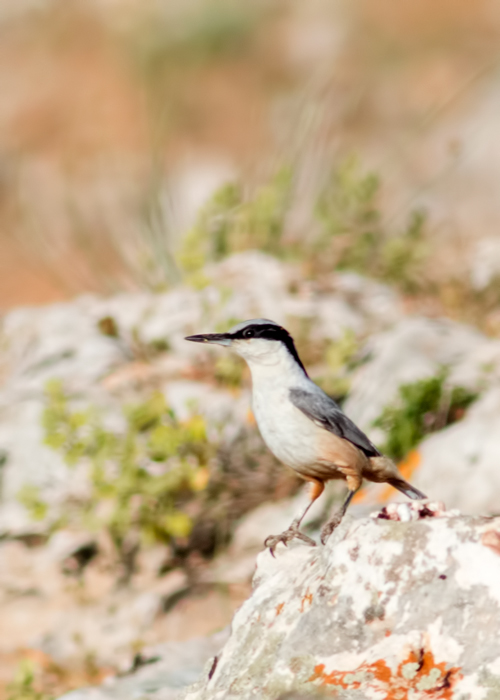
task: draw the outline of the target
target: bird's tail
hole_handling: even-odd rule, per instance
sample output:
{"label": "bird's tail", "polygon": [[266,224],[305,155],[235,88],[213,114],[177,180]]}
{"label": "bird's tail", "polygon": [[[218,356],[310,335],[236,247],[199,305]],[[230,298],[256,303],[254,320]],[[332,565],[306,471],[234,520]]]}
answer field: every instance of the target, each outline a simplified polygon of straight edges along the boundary
{"label": "bird's tail", "polygon": [[418,500],[425,499],[428,497],[415,487],[410,484],[404,479],[400,475],[394,462],[389,458],[383,455],[371,457],[369,461],[371,474],[367,476],[370,480],[380,482],[386,482],[413,500]]}
{"label": "bird's tail", "polygon": [[427,499],[426,495],[406,481],[401,477],[392,477],[388,479],[388,483],[395,488],[410,498],[410,499],[417,500]]}

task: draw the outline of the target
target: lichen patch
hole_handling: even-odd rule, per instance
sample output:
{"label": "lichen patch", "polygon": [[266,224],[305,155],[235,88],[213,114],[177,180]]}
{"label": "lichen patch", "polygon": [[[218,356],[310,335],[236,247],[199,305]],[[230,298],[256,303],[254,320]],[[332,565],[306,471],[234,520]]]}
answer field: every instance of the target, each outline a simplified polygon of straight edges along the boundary
{"label": "lichen patch", "polygon": [[385,659],[379,659],[369,664],[363,664],[356,668],[349,671],[325,671],[325,664],[317,664],[314,668],[314,673],[309,677],[308,681],[320,686],[338,686],[344,689],[361,689],[365,692],[384,693],[387,700],[413,700],[424,697],[430,700],[452,700],[453,688],[462,675],[458,666],[448,668],[445,662],[437,663],[431,650],[423,648],[417,651],[412,650],[404,660],[393,671]]}

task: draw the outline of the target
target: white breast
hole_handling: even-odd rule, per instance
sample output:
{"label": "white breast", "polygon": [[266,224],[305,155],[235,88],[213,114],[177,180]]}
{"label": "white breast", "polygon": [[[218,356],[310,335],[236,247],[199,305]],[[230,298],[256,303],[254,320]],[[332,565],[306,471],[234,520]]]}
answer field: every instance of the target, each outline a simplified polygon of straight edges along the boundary
{"label": "white breast", "polygon": [[254,390],[253,397],[253,403],[254,413],[262,436],[268,447],[278,459],[288,466],[300,472],[316,463],[317,426],[289,401],[289,387],[272,387],[265,391]]}
{"label": "white breast", "polygon": [[234,348],[247,360],[252,376],[252,397],[254,414],[263,438],[268,447],[278,459],[304,476],[326,476],[325,467],[318,464],[318,450],[319,434],[324,432],[290,401],[290,388],[310,389],[311,382],[282,343],[256,339],[251,343]]}

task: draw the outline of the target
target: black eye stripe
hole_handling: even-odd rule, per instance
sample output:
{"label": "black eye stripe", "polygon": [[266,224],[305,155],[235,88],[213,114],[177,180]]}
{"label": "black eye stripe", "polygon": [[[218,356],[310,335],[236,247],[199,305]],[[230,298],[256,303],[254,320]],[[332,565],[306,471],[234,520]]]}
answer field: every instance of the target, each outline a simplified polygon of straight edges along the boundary
{"label": "black eye stripe", "polygon": [[281,341],[295,360],[307,375],[307,373],[300,359],[291,336],[284,328],[274,324],[254,324],[238,331],[231,336],[235,339],[260,338],[275,341]]}
{"label": "black eye stripe", "polygon": [[285,329],[279,326],[273,325],[256,324],[255,326],[251,326],[234,333],[233,338],[244,338],[251,337],[262,338],[272,340],[280,340],[284,341],[291,337]]}

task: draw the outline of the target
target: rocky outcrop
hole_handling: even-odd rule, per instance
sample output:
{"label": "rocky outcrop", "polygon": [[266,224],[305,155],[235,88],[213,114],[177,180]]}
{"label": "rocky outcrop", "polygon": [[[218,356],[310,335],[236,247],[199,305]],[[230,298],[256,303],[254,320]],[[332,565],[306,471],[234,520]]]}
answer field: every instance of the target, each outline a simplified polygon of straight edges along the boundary
{"label": "rocky outcrop", "polygon": [[[67,303],[13,310],[0,321],[0,617],[10,632],[0,642],[0,656],[14,649],[35,648],[63,666],[91,656],[100,669],[127,668],[138,646],[208,634],[229,623],[234,609],[248,593],[256,555],[266,534],[254,531],[256,521],[278,530],[287,527],[298,504],[272,504],[265,514],[257,513],[231,552],[208,568],[202,594],[192,593],[191,583],[179,569],[159,575],[168,553],[160,545],[141,552],[130,587],[114,591],[117,573],[106,536],[67,529],[51,534],[51,522],[56,521],[60,507],[86,490],[87,471],[67,468],[60,454],[43,444],[42,412],[45,404],[44,388],[48,380],[60,378],[71,397],[71,406],[95,406],[112,429],[123,427],[123,406],[141,400],[155,390],[162,391],[180,419],[196,409],[204,415],[216,444],[228,445],[242,429],[253,430],[248,417],[250,402],[248,384],[240,389],[214,382],[214,365],[224,354],[184,342],[186,334],[224,328],[243,318],[269,316],[288,325],[308,345],[322,350],[350,329],[358,340],[389,327],[402,317],[402,305],[396,294],[387,287],[351,273],[334,274],[319,283],[305,279],[298,268],[256,251],[234,255],[204,270],[204,289],[181,286],[160,294],[133,293],[104,298],[88,295]],[[19,501],[19,493],[25,485],[36,486],[48,507],[46,520],[36,521]],[[245,459],[265,465],[260,440],[238,441],[238,456],[230,459],[244,473]],[[82,548],[98,553],[79,574],[73,554]],[[113,320],[118,333],[105,335],[99,322]],[[252,539],[251,552],[242,545]]]}
{"label": "rocky outcrop", "polygon": [[[182,340],[188,333],[225,327],[238,319],[269,315],[289,327],[320,364],[312,367],[313,377],[332,371],[318,353],[351,330],[360,349],[346,410],[376,441],[383,441],[370,424],[404,383],[435,374],[443,364],[450,366],[449,381],[478,391],[480,397],[461,421],[425,439],[416,451],[408,478],[427,494],[467,513],[489,514],[497,512],[496,495],[499,478],[500,343],[469,327],[444,320],[404,317],[400,301],[390,289],[347,272],[318,282],[304,279],[299,270],[256,251],[233,256],[205,270],[206,285],[201,291],[182,286],[162,294],[125,294],[106,299],[87,296],[69,303],[13,311],[4,318],[0,330],[0,594],[0,610],[10,632],[0,645],[0,652],[31,645],[62,664],[76,655],[92,655],[101,666],[126,668],[139,643],[150,645],[173,638],[161,625],[178,612],[169,606],[187,591],[186,577],[177,570],[159,577],[163,552],[145,551],[132,588],[116,593],[113,575],[96,556],[85,574],[86,601],[75,601],[79,583],[68,579],[66,561],[76,551],[97,545],[83,533],[59,532],[46,545],[30,548],[31,537],[47,540],[47,522],[35,522],[17,498],[24,484],[38,485],[51,513],[82,486],[57,453],[44,446],[41,422],[46,380],[60,377],[76,402],[96,404],[110,423],[123,421],[122,405],[156,388],[163,392],[179,416],[185,416],[193,404],[226,439],[248,422],[249,391],[212,382],[215,354]],[[276,562],[260,554],[256,592],[235,619],[236,630],[242,615],[265,590],[278,607],[285,600],[274,595],[276,581],[291,582],[289,595],[314,585],[295,578],[310,571],[333,578],[332,586],[346,596],[351,576],[365,582],[370,591],[370,576],[398,578],[387,562],[365,552],[364,565],[352,560],[348,570],[335,563],[346,545],[366,530],[369,546],[386,553],[394,533],[398,532],[402,573],[413,584],[404,555],[417,562],[437,556],[443,535],[438,528],[450,529],[450,560],[439,564],[453,569],[452,557],[463,549],[460,537],[471,537],[485,557],[493,554],[476,541],[480,520],[450,519],[388,524],[360,520],[338,533],[326,549],[309,550],[296,546],[280,551]],[[288,526],[303,494],[287,503],[265,503],[242,519],[229,549],[208,566],[201,584],[214,590],[232,589],[222,615],[214,602],[193,604],[189,619],[206,619],[202,627],[182,624],[182,637],[208,634],[226,624],[248,590],[256,555],[265,537]],[[394,676],[407,657],[391,656],[375,632],[384,626],[377,616],[363,627],[359,650],[346,616],[354,621],[360,610],[341,596],[345,610],[339,618],[328,602],[324,623],[342,630],[344,653],[361,654],[358,661],[334,666],[337,652],[313,651],[314,668],[323,664],[326,676],[353,667],[376,675],[371,666],[381,657]],[[365,516],[375,503],[384,503],[395,494],[384,485],[369,485],[352,505],[350,516]],[[307,596],[304,603],[286,603],[269,629],[280,630],[285,609],[303,609],[297,619],[314,641]],[[414,627],[390,635],[417,654],[410,632],[424,634],[422,624],[414,620]],[[310,512],[312,527],[324,520],[330,492]],[[98,321],[112,317],[119,330],[119,338],[101,333]],[[338,688],[319,677],[300,686],[308,692],[311,687]],[[276,688],[289,688],[278,673],[288,662],[286,655],[279,663]],[[222,693],[216,673],[204,691]],[[390,604],[383,603],[388,630],[394,623]],[[294,654],[299,655],[292,616],[289,621]],[[226,673],[235,675],[238,663],[224,653],[223,657],[232,659]],[[345,681],[347,697],[362,691]],[[134,675],[116,689],[134,688]],[[393,593],[380,583],[382,601]],[[487,662],[482,678],[496,669]],[[399,617],[402,597],[392,605]],[[439,578],[438,592],[451,584]],[[368,646],[367,630],[372,630],[373,644]],[[306,670],[293,677],[302,683]],[[236,687],[245,678],[243,666]],[[261,654],[272,657],[269,645]],[[142,673],[154,673],[155,663]],[[262,644],[271,644],[262,631]],[[452,662],[465,667],[463,658]],[[265,606],[268,621],[273,617]]]}
{"label": "rocky outcrop", "polygon": [[274,699],[289,691],[313,692],[320,689],[328,696],[350,700],[491,700],[500,697],[500,585],[500,519],[466,517],[454,512],[435,514],[432,507],[415,509],[403,504],[362,520],[346,520],[324,547],[310,548],[299,543],[277,549],[275,559],[266,550],[258,556],[253,595],[240,607],[233,620],[231,637],[219,655],[205,667],[205,677],[185,693],[184,700]]}
{"label": "rocky outcrop", "polygon": [[[310,339],[321,347],[325,342],[339,340],[348,328],[360,338],[387,328],[402,317],[402,306],[396,294],[387,287],[350,273],[333,275],[320,287],[304,279],[298,269],[257,251],[252,251],[232,256],[204,270],[206,286],[199,291],[185,285],[162,294],[122,294],[106,299],[88,295],[71,302],[35,308],[20,308],[5,315],[0,324],[0,534],[17,535],[33,531],[33,522],[16,498],[24,484],[33,484],[41,489],[44,499],[54,508],[71,494],[72,476],[56,453],[44,446],[41,422],[44,387],[49,379],[60,378],[71,393],[98,406],[114,420],[120,420],[121,406],[137,388],[153,387],[166,393],[170,404],[181,417],[193,403],[213,423],[224,426],[225,433],[238,430],[245,421],[249,405],[249,395],[244,391],[238,396],[232,391],[193,379],[193,369],[206,351],[184,341],[185,335],[232,325],[236,320],[264,316],[280,322],[310,329]],[[119,332],[119,338],[107,336],[99,330],[99,320],[112,318]],[[162,345],[168,350],[157,354],[147,350]]]}
{"label": "rocky outcrop", "polygon": [[[351,330],[363,348],[344,410],[377,442],[382,443],[385,436],[371,425],[386,405],[395,400],[400,384],[435,375],[444,364],[450,369],[449,381],[489,395],[463,421],[426,441],[421,448],[418,468],[411,478],[423,491],[467,512],[495,513],[491,490],[479,487],[495,478],[497,453],[493,442],[484,436],[496,434],[495,393],[500,385],[500,342],[468,326],[450,321],[403,316],[401,300],[389,288],[351,273],[336,274],[318,284],[305,280],[298,269],[255,250],[235,255],[205,270],[206,286],[199,291],[186,286],[161,294],[122,294],[108,299],[86,296],[69,303],[14,310],[1,320],[0,342],[0,534],[17,536],[32,532],[36,526],[16,496],[25,484],[38,485],[46,502],[54,508],[71,494],[73,480],[58,454],[44,446],[41,423],[44,387],[48,379],[61,378],[71,393],[102,408],[111,420],[121,420],[121,406],[137,388],[154,387],[165,392],[178,415],[185,415],[188,406],[195,404],[200,412],[230,435],[245,423],[250,400],[248,391],[238,392],[203,381],[193,371],[207,351],[184,341],[185,334],[222,327],[242,318],[265,316],[287,324],[298,336],[305,327],[311,344],[320,348]],[[444,452],[452,465],[460,464],[459,472],[474,473],[474,478],[456,479],[449,494],[449,468],[441,470]],[[118,339],[100,333],[98,321],[109,316],[114,319],[121,335]],[[161,344],[169,350],[148,356],[146,362],[141,353]],[[466,442],[469,449],[456,448]]]}

